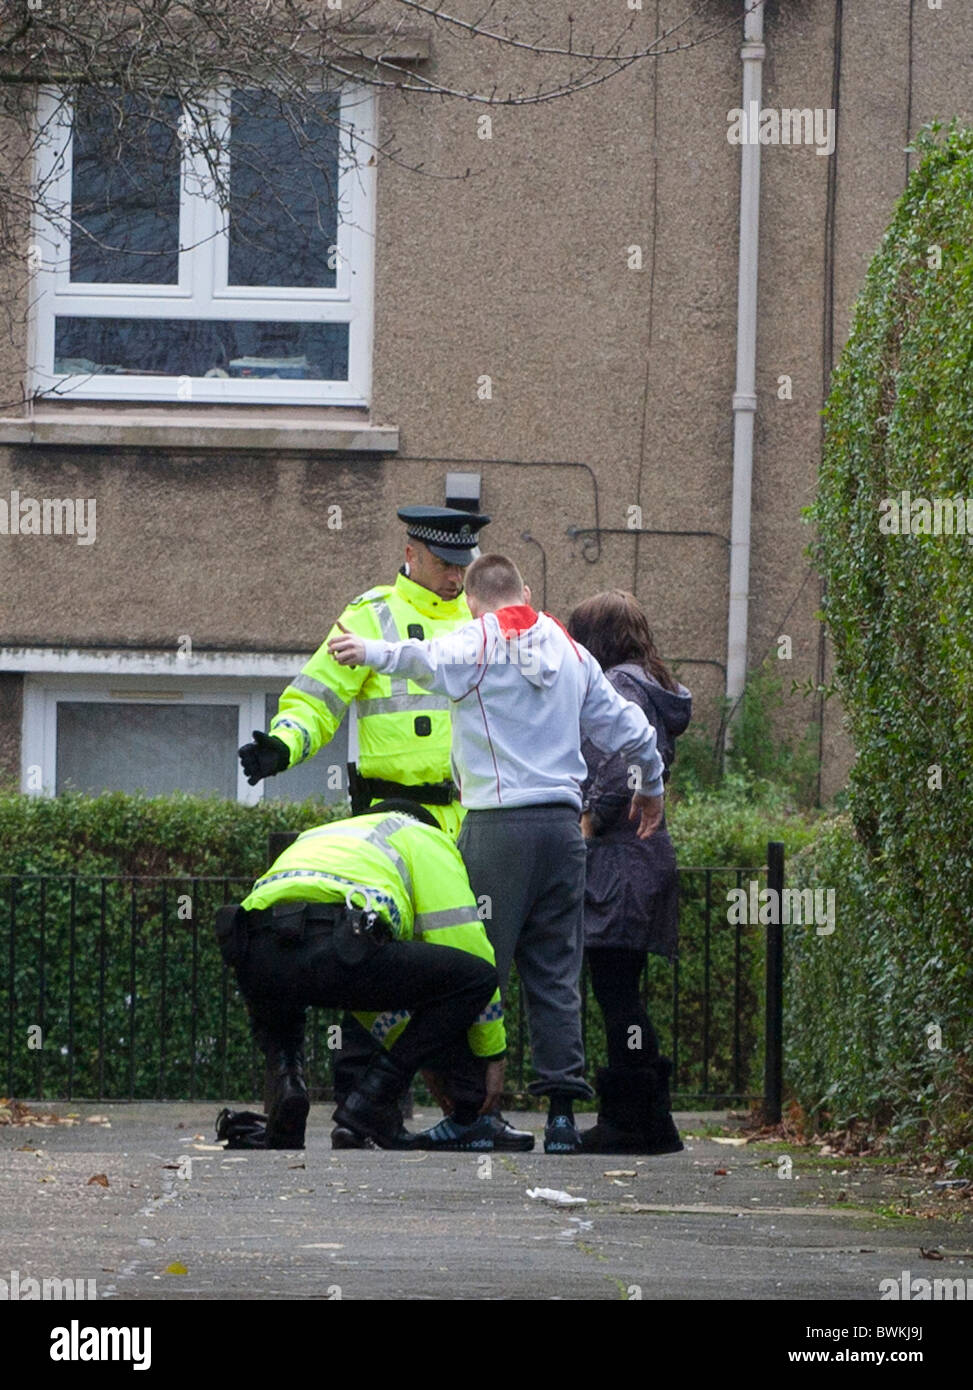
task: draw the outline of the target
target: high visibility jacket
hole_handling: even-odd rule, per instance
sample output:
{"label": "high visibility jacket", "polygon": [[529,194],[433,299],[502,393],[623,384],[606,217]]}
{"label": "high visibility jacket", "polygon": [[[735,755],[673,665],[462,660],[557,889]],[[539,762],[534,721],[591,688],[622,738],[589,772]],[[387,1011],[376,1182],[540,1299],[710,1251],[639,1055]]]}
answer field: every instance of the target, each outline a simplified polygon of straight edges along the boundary
{"label": "high visibility jacket", "polygon": [[[449,700],[443,695],[426,691],[403,676],[382,676],[366,667],[343,667],[329,654],[326,641],[340,633],[336,623],[319,649],[282,694],[269,731],[288,746],[291,767],[311,757],[334,736],[352,700],[356,701],[359,749],[358,768],[361,774],[411,784],[440,782],[451,776]],[[470,612],[464,595],[447,601],[400,573],[394,584],[374,587],[351,602],[337,620],[349,631],[365,639],[381,638],[392,641],[440,636],[470,621]],[[438,823],[455,838],[464,815],[458,801],[446,806],[428,806]]]}
{"label": "high visibility jacket", "polygon": [[[262,909],[282,900],[369,903],[391,927],[396,940],[413,940],[465,950],[493,964],[496,958],[479,915],[463,861],[450,836],[405,815],[381,813],[332,822],[304,832],[280,855],[242,904],[245,909]],[[476,1056],[493,1057],[503,1053],[506,1045],[499,989],[469,1031],[469,1045]],[[408,1010],[395,1009],[379,1014],[355,1014],[377,1040],[390,1047],[408,1022]]]}

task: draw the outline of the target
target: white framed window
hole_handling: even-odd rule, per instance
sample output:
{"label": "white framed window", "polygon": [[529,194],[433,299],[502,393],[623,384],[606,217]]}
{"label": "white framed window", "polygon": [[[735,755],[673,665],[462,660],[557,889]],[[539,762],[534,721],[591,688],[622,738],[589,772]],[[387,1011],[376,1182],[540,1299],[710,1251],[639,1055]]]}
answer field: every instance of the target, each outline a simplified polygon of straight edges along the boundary
{"label": "white framed window", "polygon": [[112,790],[162,795],[176,791],[222,796],[252,805],[263,799],[301,801],[313,795],[335,804],[347,799],[347,720],[316,758],[250,787],[241,770],[236,750],[251,739],[253,729],[266,729],[281,692],[302,661],[289,674],[256,678],[154,674],[29,673],[25,676],[21,766],[23,791],[53,796],[70,788],[93,795]]}
{"label": "white framed window", "polygon": [[350,86],[321,94],[319,107],[297,109],[272,92],[253,89],[220,90],[201,109],[182,109],[174,97],[142,101],[131,94],[80,92],[74,101],[46,89],[38,97],[36,182],[39,209],[32,232],[36,281],[30,348],[32,393],[48,398],[217,403],[367,406],[371,380],[375,160],[375,98],[370,89]]}

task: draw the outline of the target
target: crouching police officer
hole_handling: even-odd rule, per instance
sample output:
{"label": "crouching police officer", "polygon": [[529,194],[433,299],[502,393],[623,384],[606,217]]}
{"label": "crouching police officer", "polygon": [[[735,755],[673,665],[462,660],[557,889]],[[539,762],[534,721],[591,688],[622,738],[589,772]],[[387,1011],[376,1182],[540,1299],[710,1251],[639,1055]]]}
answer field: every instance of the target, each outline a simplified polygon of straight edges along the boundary
{"label": "crouching police officer", "polygon": [[493,1128],[485,1113],[495,1105],[502,1087],[505,1035],[493,952],[477,910],[462,860],[453,842],[419,804],[388,799],[366,813],[306,831],[282,853],[240,906],[230,904],[217,915],[216,930],[224,960],[233,966],[249,1010],[254,1037],[266,1055],[271,1082],[265,1147],[302,1148],[309,1101],[303,1072],[304,1020],[307,1005],[350,1008],[381,1046],[353,1090],[336,1110],[336,1122],[384,1148],[407,1147],[413,1137],[403,1130],[399,1101],[417,1070],[434,1058],[483,1059],[486,1064],[486,1100],[481,1089],[456,1116],[466,1148],[493,1148]]}

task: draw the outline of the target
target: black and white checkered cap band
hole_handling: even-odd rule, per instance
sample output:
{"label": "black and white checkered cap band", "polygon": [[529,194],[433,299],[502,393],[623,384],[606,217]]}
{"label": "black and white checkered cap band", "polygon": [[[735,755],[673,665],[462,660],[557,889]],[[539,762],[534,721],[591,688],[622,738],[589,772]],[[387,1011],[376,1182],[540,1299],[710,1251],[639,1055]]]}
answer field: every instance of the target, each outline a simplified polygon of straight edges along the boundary
{"label": "black and white checkered cap band", "polygon": [[476,544],[477,538],[475,533],[467,526],[462,527],[459,532],[452,530],[447,531],[428,526],[419,525],[408,528],[407,533],[410,537],[424,541],[466,549]]}

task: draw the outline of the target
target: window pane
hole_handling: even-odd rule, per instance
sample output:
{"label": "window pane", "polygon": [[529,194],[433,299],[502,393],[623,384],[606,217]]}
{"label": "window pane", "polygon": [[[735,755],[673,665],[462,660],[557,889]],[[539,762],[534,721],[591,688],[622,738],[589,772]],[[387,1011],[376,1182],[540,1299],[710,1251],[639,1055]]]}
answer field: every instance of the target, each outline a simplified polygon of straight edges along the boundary
{"label": "window pane", "polygon": [[232,100],[230,151],[229,285],[241,286],[298,286],[330,288],[336,284],[336,269],[328,267],[329,249],[337,243],[339,104],[336,98],[323,96],[320,112],[300,111],[270,92],[235,91]]}
{"label": "window pane", "polygon": [[[311,759],[264,782],[266,800],[299,801],[315,796],[333,804],[347,801],[348,721],[346,716],[332,740]],[[277,712],[278,695],[266,696],[266,729]]]}
{"label": "window pane", "polygon": [[175,284],[178,278],[180,172],[179,105],[175,98],[159,97],[153,100],[115,92],[97,93],[82,89],[76,102],[72,148],[72,191],[71,278],[74,282]]}
{"label": "window pane", "polygon": [[142,791],[154,796],[180,790],[190,793],[213,794],[235,799],[237,791],[237,763],[238,707],[234,705],[165,705],[59,701],[57,707],[57,752],[56,791],[61,792],[69,785],[91,795],[107,790]]}
{"label": "window pane", "polygon": [[348,380],[349,324],[325,323],[58,317],[56,321],[54,372],[72,375],[96,374],[250,378],[282,378],[300,380]]}

